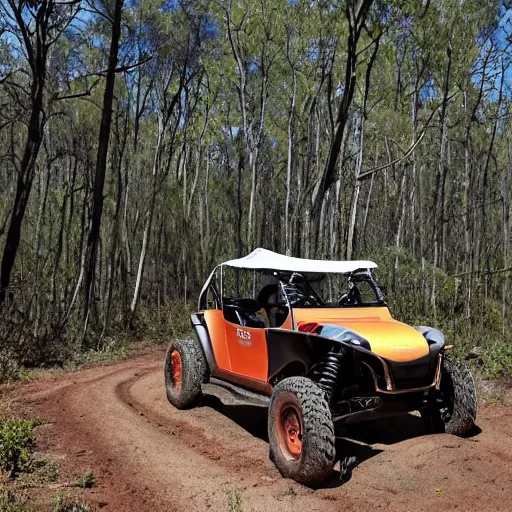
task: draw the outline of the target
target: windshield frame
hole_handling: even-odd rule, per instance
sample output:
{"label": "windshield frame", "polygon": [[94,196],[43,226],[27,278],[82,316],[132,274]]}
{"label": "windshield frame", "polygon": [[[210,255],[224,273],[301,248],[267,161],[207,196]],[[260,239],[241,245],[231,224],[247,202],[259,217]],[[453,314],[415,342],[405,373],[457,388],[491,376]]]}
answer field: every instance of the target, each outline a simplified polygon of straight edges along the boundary
{"label": "windshield frame", "polygon": [[384,295],[371,270],[372,269],[360,269],[347,273],[335,273],[327,272],[322,274],[319,280],[323,280],[331,274],[338,276],[346,276],[347,280],[347,285],[352,282],[356,284],[363,281],[368,283],[374,292],[376,301],[353,304],[348,303],[344,304],[340,304],[342,298],[344,294],[337,298],[332,302],[326,302],[318,293],[307,278],[307,272],[299,273],[293,273],[300,275],[309,288],[313,297],[318,301],[318,304],[312,305],[294,305],[286,288],[290,281],[292,273],[286,272],[279,272],[277,277],[281,285],[282,292],[289,306],[294,309],[334,309],[381,307],[388,307]]}

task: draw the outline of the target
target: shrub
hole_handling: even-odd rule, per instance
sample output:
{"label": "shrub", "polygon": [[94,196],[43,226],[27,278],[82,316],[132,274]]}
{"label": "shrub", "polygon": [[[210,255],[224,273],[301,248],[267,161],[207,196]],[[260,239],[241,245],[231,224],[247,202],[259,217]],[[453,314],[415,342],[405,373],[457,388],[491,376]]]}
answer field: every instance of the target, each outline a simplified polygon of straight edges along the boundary
{"label": "shrub", "polygon": [[494,378],[509,378],[512,374],[512,346],[508,343],[496,341],[482,354],[483,366],[483,370],[482,372],[485,377]]}
{"label": "shrub", "polygon": [[24,512],[27,510],[25,506],[17,501],[16,497],[11,491],[4,489],[0,489],[0,512]]}
{"label": "shrub", "polygon": [[34,426],[34,422],[29,420],[17,419],[10,419],[0,423],[0,467],[5,471],[9,472],[11,478],[15,477],[19,472],[32,470],[34,459],[32,452],[35,447],[34,434],[33,430]]}
{"label": "shrub", "polygon": [[241,497],[239,493],[230,491],[229,493],[228,491],[228,508],[229,512],[243,512],[242,509],[242,502]]}
{"label": "shrub", "polygon": [[70,497],[63,497],[58,495],[53,498],[52,503],[52,512],[92,512],[90,507],[86,504],[78,501]]}
{"label": "shrub", "polygon": [[181,338],[185,338],[191,335],[190,318],[190,314],[196,307],[195,303],[179,301],[175,301],[159,308],[148,308],[142,304],[139,308],[133,323],[133,333],[136,337],[141,338],[145,337],[167,343],[169,339]]}
{"label": "shrub", "polygon": [[95,476],[93,471],[88,471],[76,479],[75,484],[77,487],[84,488],[92,488],[96,483],[96,481]]}

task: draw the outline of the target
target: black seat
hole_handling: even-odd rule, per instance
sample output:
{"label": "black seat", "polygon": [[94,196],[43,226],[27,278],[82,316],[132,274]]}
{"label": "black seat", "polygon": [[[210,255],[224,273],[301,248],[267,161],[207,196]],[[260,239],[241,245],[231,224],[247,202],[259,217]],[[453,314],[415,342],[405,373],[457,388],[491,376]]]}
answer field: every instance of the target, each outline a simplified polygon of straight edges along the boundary
{"label": "black seat", "polygon": [[277,284],[270,284],[263,287],[258,296],[258,301],[266,311],[270,322],[270,327],[280,327],[286,319],[288,315],[288,307],[279,302],[279,289]]}
{"label": "black seat", "polygon": [[255,314],[263,308],[256,299],[243,297],[243,298],[229,299],[225,300],[223,310],[225,319],[232,323],[238,324],[244,326],[258,328],[265,328],[266,326],[265,321]]}

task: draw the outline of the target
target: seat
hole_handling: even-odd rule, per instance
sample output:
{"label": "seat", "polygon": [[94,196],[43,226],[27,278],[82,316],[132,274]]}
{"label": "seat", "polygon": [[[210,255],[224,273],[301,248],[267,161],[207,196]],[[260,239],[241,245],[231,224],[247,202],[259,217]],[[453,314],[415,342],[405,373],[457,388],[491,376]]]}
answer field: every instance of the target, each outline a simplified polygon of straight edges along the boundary
{"label": "seat", "polygon": [[268,318],[270,322],[270,327],[280,327],[285,321],[288,315],[289,310],[287,306],[283,306],[279,301],[279,289],[277,284],[270,284],[263,287],[258,295],[258,303],[266,310]]}
{"label": "seat", "polygon": [[255,328],[264,328],[269,326],[269,322],[265,311],[257,300],[250,298],[242,297],[244,298],[230,299],[224,305],[224,316],[227,321],[243,326]]}

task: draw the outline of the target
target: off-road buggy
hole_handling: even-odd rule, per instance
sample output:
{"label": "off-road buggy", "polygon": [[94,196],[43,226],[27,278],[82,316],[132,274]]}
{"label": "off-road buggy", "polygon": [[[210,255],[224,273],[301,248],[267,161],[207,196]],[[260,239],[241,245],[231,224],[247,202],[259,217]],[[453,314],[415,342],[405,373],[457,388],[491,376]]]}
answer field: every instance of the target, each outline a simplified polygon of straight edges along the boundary
{"label": "off-road buggy", "polygon": [[411,327],[393,319],[372,270],[378,266],[371,261],[327,261],[292,258],[259,248],[246,257],[226,262],[215,268],[203,287],[199,300],[199,312],[190,315],[197,340],[177,340],[171,343],[165,360],[165,382],[168,399],[177,408],[187,408],[197,404],[202,396],[202,386],[207,383],[226,388],[240,397],[262,401],[268,404],[268,433],[271,458],[283,475],[308,485],[319,483],[329,476],[335,463],[335,426],[419,410],[429,433],[445,432],[463,436],[473,427],[476,416],[477,402],[473,379],[467,367],[451,361],[446,355],[449,349],[441,332],[431,327]]}

